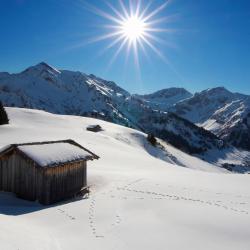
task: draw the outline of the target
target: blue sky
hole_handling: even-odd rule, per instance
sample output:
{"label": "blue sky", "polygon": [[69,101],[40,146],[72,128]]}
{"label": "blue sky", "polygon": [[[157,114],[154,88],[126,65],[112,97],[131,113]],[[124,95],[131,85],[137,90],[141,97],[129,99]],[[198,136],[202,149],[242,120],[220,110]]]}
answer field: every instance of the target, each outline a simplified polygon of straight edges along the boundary
{"label": "blue sky", "polygon": [[[156,16],[159,18],[172,15],[178,15],[171,23],[159,23],[159,28],[172,28],[175,32],[159,34],[160,38],[172,46],[158,43],[153,43],[169,62],[169,64],[165,62],[148,47],[146,49],[148,58],[139,50],[140,68],[140,75],[136,69],[133,57],[129,56],[126,65],[126,50],[122,51],[111,66],[107,66],[118,47],[114,47],[102,53],[104,49],[113,41],[111,39],[94,43],[88,43],[92,38],[105,34],[107,29],[100,27],[104,24],[110,24],[109,21],[91,12],[86,6],[86,2],[91,4],[109,13],[114,14],[102,0],[0,0],[0,71],[18,72],[41,61],[45,61],[58,68],[65,69],[78,70],[87,73],[92,73],[105,79],[113,80],[122,87],[133,93],[148,93],[159,89],[171,87],[183,87],[193,92],[216,86],[224,86],[231,90],[250,94],[250,0],[175,0]],[[165,2],[164,0],[154,0],[150,8],[150,12]],[[110,1],[115,7],[119,8],[118,0]],[[144,7],[149,0],[143,0]]]}

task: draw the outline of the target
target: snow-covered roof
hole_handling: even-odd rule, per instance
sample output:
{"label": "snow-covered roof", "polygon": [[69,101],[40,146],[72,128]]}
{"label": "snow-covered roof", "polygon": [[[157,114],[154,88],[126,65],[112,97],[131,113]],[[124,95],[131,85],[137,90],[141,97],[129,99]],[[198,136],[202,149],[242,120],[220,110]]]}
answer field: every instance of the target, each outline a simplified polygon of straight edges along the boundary
{"label": "snow-covered roof", "polygon": [[64,140],[66,141],[43,142],[35,143],[17,144],[13,144],[8,147],[4,147],[0,152],[3,154],[8,151],[12,148],[15,148],[23,153],[28,157],[37,163],[40,167],[52,166],[56,166],[61,164],[66,163],[84,160],[89,160],[98,159],[99,157],[83,147],[72,140]]}
{"label": "snow-covered roof", "polygon": [[25,153],[28,157],[32,159],[36,162],[41,166],[45,166],[57,164],[67,162],[81,160],[86,159],[92,156],[91,154],[75,146],[68,143],[54,143],[52,144],[33,145],[23,146],[18,146],[18,149]]}
{"label": "snow-covered roof", "polygon": [[88,128],[93,128],[100,127],[101,129],[101,126],[96,124],[97,125],[90,125],[86,127]]}

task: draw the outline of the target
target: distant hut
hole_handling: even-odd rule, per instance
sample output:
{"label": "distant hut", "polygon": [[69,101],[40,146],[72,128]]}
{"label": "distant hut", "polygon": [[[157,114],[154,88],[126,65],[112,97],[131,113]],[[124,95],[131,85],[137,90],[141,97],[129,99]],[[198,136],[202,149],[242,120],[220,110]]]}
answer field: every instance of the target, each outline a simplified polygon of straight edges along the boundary
{"label": "distant hut", "polygon": [[99,125],[89,125],[87,128],[88,131],[95,132],[99,132],[103,130],[101,126]]}
{"label": "distant hut", "polygon": [[87,188],[87,161],[89,160],[98,159],[99,157],[87,149],[72,140],[64,140],[60,141],[53,141],[29,143],[17,144],[13,144],[6,147],[0,151],[0,191],[13,192],[19,197],[24,199],[33,201],[37,200],[42,204],[48,205],[71,197],[80,191]]}

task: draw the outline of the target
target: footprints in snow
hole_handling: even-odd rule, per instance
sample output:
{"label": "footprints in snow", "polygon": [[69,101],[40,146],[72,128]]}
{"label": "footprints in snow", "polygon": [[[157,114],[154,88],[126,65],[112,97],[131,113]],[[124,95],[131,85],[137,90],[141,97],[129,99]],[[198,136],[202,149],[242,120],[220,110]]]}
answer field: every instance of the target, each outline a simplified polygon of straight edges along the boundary
{"label": "footprints in snow", "polygon": [[[240,213],[247,215],[249,214],[249,212],[245,210],[233,208],[234,207],[229,207],[225,205],[218,203],[221,203],[221,201],[215,202],[202,200],[200,199],[195,199],[182,196],[172,195],[168,194],[156,193],[158,192],[145,191],[134,189],[129,188],[127,187],[131,185],[128,185],[124,187],[118,187],[117,190],[121,190],[130,192],[144,194],[153,196],[152,199],[159,200],[168,198],[166,199],[178,200],[182,200],[194,202],[204,204],[221,208],[235,212]],[[238,204],[247,204],[242,202]],[[142,196],[141,199],[144,199]]]}
{"label": "footprints in snow", "polygon": [[120,215],[118,214],[116,214],[115,218],[115,222],[112,224],[110,225],[115,226],[120,224],[122,220]]}
{"label": "footprints in snow", "polygon": [[[229,211],[246,215],[249,215],[249,211],[239,208],[230,207],[234,205],[235,206],[240,205],[240,206],[249,204],[246,202],[240,201],[236,202],[232,201],[227,202],[232,205],[227,205],[223,204],[223,201],[219,200],[212,201],[208,200],[196,199],[191,197],[166,193],[160,193],[152,191],[142,190],[132,187],[137,183],[142,181],[144,179],[138,179],[121,187],[114,186],[108,191],[100,193],[99,195],[103,195],[110,198],[120,200],[129,200],[130,198],[135,199],[142,200],[146,199],[157,200],[169,199],[175,201],[181,200],[210,206],[215,207]],[[96,200],[94,196],[90,202],[88,215],[89,225],[92,233],[95,238],[104,238],[104,235],[99,233],[100,232],[97,227],[96,222]],[[121,217],[117,212],[113,218],[113,223],[108,225],[113,227],[118,226],[122,221]],[[125,191],[139,195],[136,197],[130,197],[125,194],[121,195],[123,194],[119,191]],[[236,197],[236,195],[230,194],[216,193],[216,195],[231,195]],[[180,188],[186,191],[190,190],[190,188],[184,187]],[[203,192],[210,193],[205,190],[199,190],[199,192]],[[237,198],[244,198],[244,197],[237,194]],[[168,185],[169,188],[175,188],[171,185]],[[159,186],[159,184],[155,184],[155,186]]]}
{"label": "footprints in snow", "polygon": [[[134,181],[133,181],[122,187],[119,187],[115,188],[119,191],[121,190],[131,192],[138,194],[151,195],[151,199],[158,200],[166,199],[178,200],[182,200],[194,202],[203,204],[216,207],[225,209],[226,210],[231,210],[231,211],[240,213],[248,215],[250,213],[247,211],[242,209],[238,209],[231,207],[222,204],[222,201],[208,201],[200,199],[196,199],[182,196],[158,193],[157,192],[145,191],[132,188],[130,187],[137,183],[143,181],[143,179],[138,179]],[[121,197],[115,196],[112,192],[114,191],[112,190],[109,192],[112,193],[109,198],[114,198],[124,200],[128,199],[128,197],[124,196],[119,196]],[[226,194],[218,192],[217,191],[216,195],[230,195],[239,198],[248,198],[250,197],[245,197],[241,195]],[[243,202],[235,202],[231,201],[230,204],[235,205],[246,205],[249,203]],[[140,196],[133,199],[144,200],[145,198]],[[200,188],[199,192],[207,192],[205,193],[209,192]],[[191,188],[186,187],[182,187],[183,190],[188,190]],[[174,188],[174,186],[170,185],[167,186],[170,188]],[[160,184],[156,184],[157,187]]]}
{"label": "footprints in snow", "polygon": [[[96,228],[95,215],[95,206],[96,202],[95,198],[93,198],[90,203],[88,215],[89,225],[92,233],[95,238],[104,238],[104,235],[98,233],[97,226]],[[115,222],[110,225],[112,226],[116,226],[120,224],[122,220],[120,215],[118,214],[116,214],[115,217]]]}
{"label": "footprints in snow", "polygon": [[93,199],[91,200],[88,214],[89,218],[88,216],[89,221],[89,225],[91,229],[92,233],[95,238],[104,238],[104,236],[97,233],[97,231],[95,223],[95,198],[91,198]]}
{"label": "footprints in snow", "polygon": [[[238,195],[239,194],[225,193],[217,192],[213,194],[220,196],[222,195],[227,196],[231,196],[237,198],[250,199],[250,196]],[[189,190],[193,188],[187,187],[180,187],[172,185],[168,185],[169,188],[179,188],[185,190]],[[210,191],[202,189],[200,189],[197,191],[205,193],[209,193]]]}
{"label": "footprints in snow", "polygon": [[63,214],[68,218],[72,220],[75,220],[75,217],[69,214],[64,210],[60,208],[56,209],[62,214]]}

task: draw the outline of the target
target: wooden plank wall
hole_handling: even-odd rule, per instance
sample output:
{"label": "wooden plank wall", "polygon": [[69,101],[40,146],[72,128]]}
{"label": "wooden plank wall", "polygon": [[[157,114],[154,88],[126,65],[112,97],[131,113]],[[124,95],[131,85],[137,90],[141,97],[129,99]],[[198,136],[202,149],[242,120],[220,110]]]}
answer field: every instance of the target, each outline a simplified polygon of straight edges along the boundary
{"label": "wooden plank wall", "polygon": [[0,160],[0,190],[8,192],[14,192],[18,197],[23,198],[29,200],[37,200],[37,191],[40,185],[42,185],[41,180],[38,176],[42,174],[39,170],[31,160],[27,160],[22,157],[18,154],[15,153],[7,158]]}
{"label": "wooden plank wall", "polygon": [[70,197],[82,189],[82,188],[87,186],[87,165],[85,161],[58,166],[45,168],[37,167],[33,161],[26,159],[19,154],[15,153],[4,159],[0,159],[0,190],[15,193],[18,197],[32,201],[37,200],[43,204],[50,204]]}
{"label": "wooden plank wall", "polygon": [[47,196],[46,199],[49,203],[53,203],[70,197],[81,190],[82,188],[87,186],[86,177],[87,173],[86,170],[86,161],[78,162],[77,163],[67,164],[60,166],[46,169],[46,178],[49,183],[46,188],[46,192]]}

